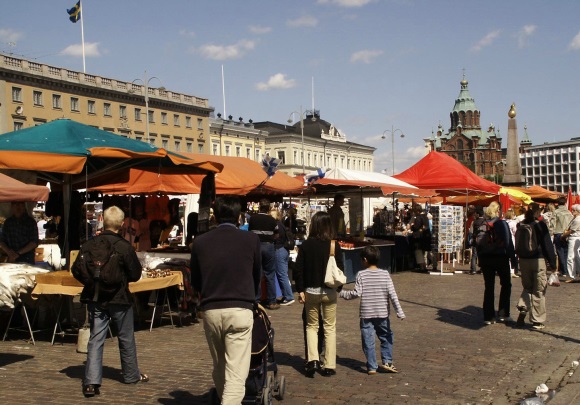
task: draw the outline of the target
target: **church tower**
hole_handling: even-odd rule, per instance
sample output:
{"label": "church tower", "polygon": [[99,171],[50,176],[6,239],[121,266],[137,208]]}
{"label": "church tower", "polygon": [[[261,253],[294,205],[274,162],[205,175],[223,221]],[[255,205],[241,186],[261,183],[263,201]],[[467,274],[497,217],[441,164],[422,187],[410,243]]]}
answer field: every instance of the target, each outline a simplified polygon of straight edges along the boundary
{"label": "church tower", "polygon": [[437,151],[445,153],[459,161],[479,176],[499,179],[503,172],[501,141],[501,136],[492,123],[486,131],[482,131],[480,120],[480,111],[477,107],[474,99],[470,93],[465,73],[460,83],[460,91],[450,114],[450,126],[448,132],[444,134],[440,123],[436,135],[432,134],[430,138],[424,138],[426,152]]}

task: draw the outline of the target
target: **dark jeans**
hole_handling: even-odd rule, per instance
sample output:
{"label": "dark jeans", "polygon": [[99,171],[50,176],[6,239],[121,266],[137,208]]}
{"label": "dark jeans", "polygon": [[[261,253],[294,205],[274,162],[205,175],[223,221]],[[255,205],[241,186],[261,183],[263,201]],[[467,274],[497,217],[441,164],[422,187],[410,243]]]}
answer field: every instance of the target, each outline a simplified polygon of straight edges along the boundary
{"label": "dark jeans", "polygon": [[499,277],[501,286],[498,309],[500,314],[508,318],[510,314],[511,278],[509,260],[506,256],[499,256],[497,257],[486,257],[485,260],[480,260],[481,269],[483,274],[485,286],[483,305],[484,321],[493,321],[496,315],[495,310],[495,299],[494,295],[495,289],[495,280],[496,272]]}
{"label": "dark jeans", "polygon": [[[261,242],[262,273],[266,281],[267,295],[267,304],[276,303],[276,282],[277,284],[276,275],[276,260],[275,245],[272,243]],[[259,302],[261,299],[261,290],[256,298]]]}
{"label": "dark jeans", "polygon": [[558,269],[561,274],[566,275],[567,263],[568,245],[567,241],[560,241],[561,234],[554,234],[554,247],[555,247],[558,259]]}

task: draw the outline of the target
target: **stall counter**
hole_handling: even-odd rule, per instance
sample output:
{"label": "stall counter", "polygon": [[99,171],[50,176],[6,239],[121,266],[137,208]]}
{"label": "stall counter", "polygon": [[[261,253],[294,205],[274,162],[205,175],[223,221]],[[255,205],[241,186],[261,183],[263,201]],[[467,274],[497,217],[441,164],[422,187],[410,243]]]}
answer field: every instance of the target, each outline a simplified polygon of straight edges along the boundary
{"label": "stall counter", "polygon": [[[347,278],[347,283],[351,283],[355,281],[358,272],[363,269],[362,261],[360,255],[364,246],[356,246],[347,248],[341,247],[343,254],[345,269],[345,274]],[[394,267],[393,263],[395,243],[388,241],[376,241],[369,244],[375,246],[380,250],[380,259],[378,265],[379,268],[387,270],[391,273]]]}

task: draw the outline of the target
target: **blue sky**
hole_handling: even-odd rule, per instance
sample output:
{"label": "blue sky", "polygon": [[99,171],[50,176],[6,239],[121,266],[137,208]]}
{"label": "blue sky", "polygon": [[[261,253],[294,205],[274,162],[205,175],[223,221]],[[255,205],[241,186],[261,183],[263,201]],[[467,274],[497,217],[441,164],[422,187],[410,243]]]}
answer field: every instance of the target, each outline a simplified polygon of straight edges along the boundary
{"label": "blue sky", "polygon": [[[507,113],[512,102],[516,103],[520,140],[526,124],[533,144],[580,137],[580,0],[497,0],[295,0],[291,1],[259,0],[171,0],[83,0],[87,73],[129,81],[148,75],[158,77],[167,89],[207,98],[217,113],[223,113],[221,68],[225,73],[226,113],[245,120],[285,122],[293,111],[312,108],[312,83],[314,79],[314,104],[323,117],[345,133],[349,141],[375,146],[375,171],[393,167],[390,134],[382,141],[384,130],[400,129],[406,136],[395,140],[396,173],[408,168],[424,155],[423,141],[441,121],[446,130],[450,127],[449,114],[460,89],[463,68],[481,117],[482,128],[494,123],[507,142]],[[51,65],[82,71],[80,23],[70,23],[66,10],[75,4],[74,0],[31,0],[3,2],[0,17],[0,51]]]}

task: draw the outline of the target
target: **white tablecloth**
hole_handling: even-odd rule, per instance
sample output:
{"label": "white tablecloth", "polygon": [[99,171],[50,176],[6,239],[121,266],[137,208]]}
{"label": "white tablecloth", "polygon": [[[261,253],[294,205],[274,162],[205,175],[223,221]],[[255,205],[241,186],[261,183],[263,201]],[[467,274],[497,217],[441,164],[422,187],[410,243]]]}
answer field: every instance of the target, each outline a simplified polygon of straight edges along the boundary
{"label": "white tablecloth", "polygon": [[1,263],[0,266],[0,309],[13,309],[15,305],[20,302],[20,295],[31,291],[35,285],[35,275],[41,273],[48,273],[49,270],[25,264]]}

